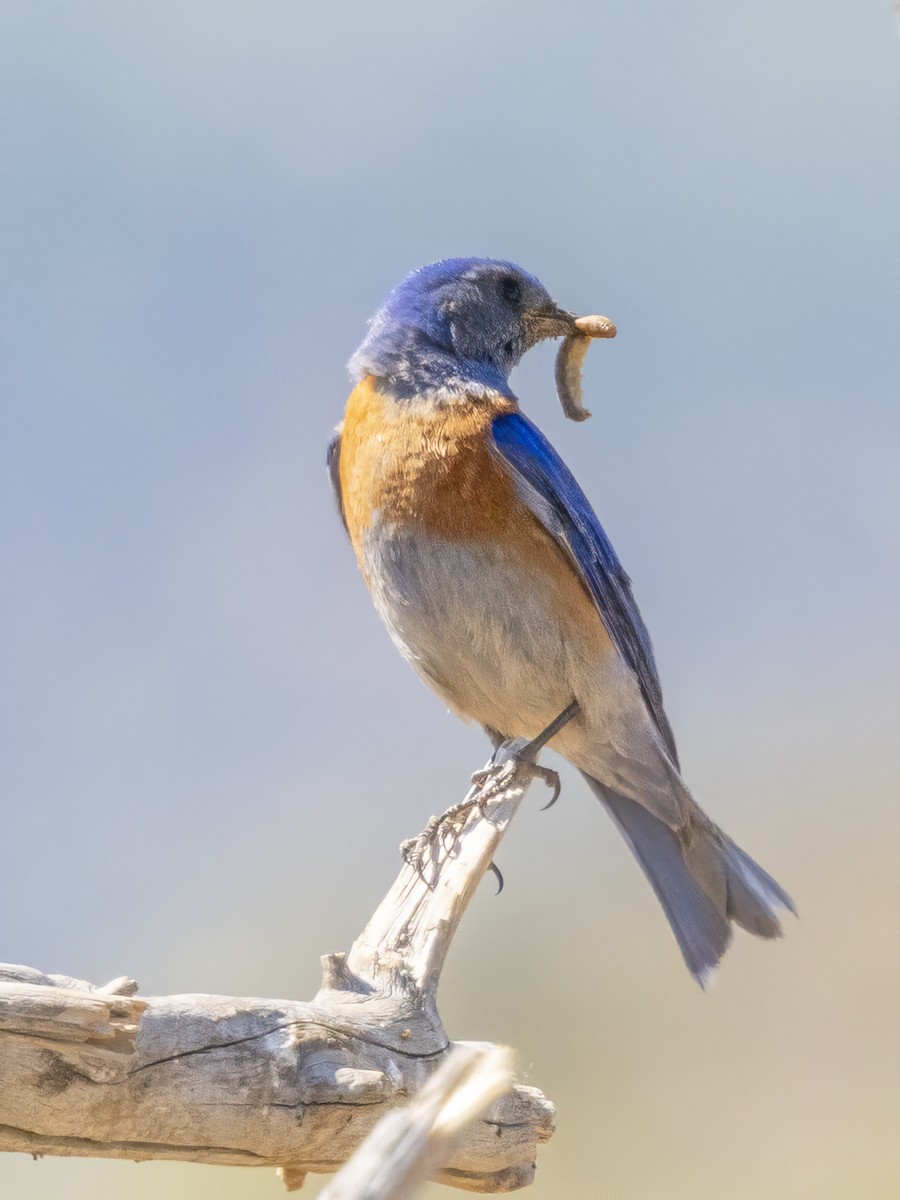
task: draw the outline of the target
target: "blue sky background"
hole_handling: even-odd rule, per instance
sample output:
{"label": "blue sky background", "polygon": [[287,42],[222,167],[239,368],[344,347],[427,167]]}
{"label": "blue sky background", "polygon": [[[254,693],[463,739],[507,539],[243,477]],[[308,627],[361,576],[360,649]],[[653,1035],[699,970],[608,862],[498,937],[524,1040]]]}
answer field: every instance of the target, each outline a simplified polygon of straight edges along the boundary
{"label": "blue sky background", "polygon": [[[0,518],[0,792],[4,809],[0,958],[99,980],[129,972],[148,994],[189,991],[312,996],[321,952],[348,947],[396,871],[396,844],[457,798],[486,753],[482,735],[445,714],[396,655],[369,604],[327,493],[322,451],[348,391],[344,365],[383,294],[414,265],[455,253],[509,257],[538,274],[567,308],[611,315],[621,334],[589,354],[585,386],[594,421],[566,425],[552,393],[552,346],[538,348],[513,378],[521,399],[577,472],[630,572],[653,637],[688,779],[709,812],[793,891],[802,917],[774,947],[739,936],[711,994],[696,991],[640,871],[575,775],[551,814],[528,802],[503,846],[504,895],[478,894],[442,982],[442,1010],[450,1035],[515,1044],[526,1076],[559,1103],[559,1133],[543,1152],[533,1196],[678,1200],[894,1198],[900,1171],[896,1014],[900,1008],[897,908],[900,549],[900,43],[891,4],[841,0],[790,4],[402,3],[6,3],[0,4]],[[75,1200],[278,1196],[271,1172],[2,1157],[0,1195]]]}

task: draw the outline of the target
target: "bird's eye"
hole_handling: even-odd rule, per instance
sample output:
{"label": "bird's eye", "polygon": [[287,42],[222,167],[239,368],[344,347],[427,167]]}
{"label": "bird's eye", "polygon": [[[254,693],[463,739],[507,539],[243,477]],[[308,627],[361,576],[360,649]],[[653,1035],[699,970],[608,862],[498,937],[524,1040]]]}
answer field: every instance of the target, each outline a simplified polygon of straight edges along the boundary
{"label": "bird's eye", "polygon": [[522,297],[522,287],[520,281],[512,276],[502,276],[499,281],[499,292],[502,299],[509,304],[514,306],[520,304]]}
{"label": "bird's eye", "polygon": [[507,357],[512,357],[514,350],[514,345],[511,340],[504,343],[504,352]]}

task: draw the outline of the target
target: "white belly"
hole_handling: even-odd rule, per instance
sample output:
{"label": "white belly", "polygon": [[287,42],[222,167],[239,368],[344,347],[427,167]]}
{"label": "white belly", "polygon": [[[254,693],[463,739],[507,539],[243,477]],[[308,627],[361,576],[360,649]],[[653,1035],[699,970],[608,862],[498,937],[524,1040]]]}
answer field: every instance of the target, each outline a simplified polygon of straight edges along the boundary
{"label": "white belly", "polygon": [[374,602],[401,654],[458,715],[492,728],[507,737],[534,737],[575,698],[583,711],[550,744],[558,752],[597,779],[661,812],[671,812],[673,772],[633,676],[605,635],[599,615],[586,627],[583,606],[569,613],[560,607],[559,589],[545,576],[528,570],[519,557],[497,543],[465,544],[376,525],[366,536],[364,556]]}
{"label": "white belly", "polygon": [[512,736],[531,736],[544,728],[573,698],[574,677],[581,673],[576,662],[580,639],[576,630],[548,617],[558,605],[551,584],[524,571],[522,563],[496,544],[465,545],[409,531],[397,532],[381,527],[369,533],[364,550],[374,603],[398,647],[411,664],[456,712]]}

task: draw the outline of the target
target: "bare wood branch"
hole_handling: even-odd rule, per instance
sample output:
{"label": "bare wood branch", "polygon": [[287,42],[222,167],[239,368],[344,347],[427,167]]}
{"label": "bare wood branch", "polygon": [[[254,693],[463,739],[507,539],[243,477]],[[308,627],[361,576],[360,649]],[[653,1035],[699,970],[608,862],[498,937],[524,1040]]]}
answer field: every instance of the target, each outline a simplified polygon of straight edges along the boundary
{"label": "bare wood branch", "polygon": [[[498,791],[488,794],[485,820],[474,804],[445,838],[439,829],[430,855],[419,870],[407,863],[347,955],[333,954],[323,958],[323,986],[315,1000],[333,1007],[365,1009],[365,1020],[380,1023],[386,1039],[422,1053],[445,1050],[448,1042],[436,1008],[436,992],[443,964],[460,920],[490,864],[500,842],[532,779],[526,768],[513,772]],[[516,742],[498,751],[497,766],[512,762],[512,752],[525,743]],[[474,787],[468,797],[478,794]]]}
{"label": "bare wood branch", "polygon": [[93,985],[86,981],[63,975],[47,975],[34,968],[20,965],[0,964],[0,982],[15,982],[88,991],[105,994],[130,996],[136,994],[139,989],[138,982],[123,975],[104,985]]}
{"label": "bare wood branch", "polygon": [[320,1200],[403,1200],[447,1161],[462,1131],[513,1085],[513,1054],[508,1048],[496,1046],[458,1045],[407,1107],[387,1114],[320,1196]]}
{"label": "bare wood branch", "polygon": [[[442,1063],[451,1047],[436,1008],[436,987],[454,932],[531,780],[526,769],[512,769],[481,792],[485,815],[476,806],[457,814],[457,823],[435,839],[420,871],[407,864],[349,953],[324,957],[322,989],[311,1003],[198,995],[135,999],[136,984],[124,977],[100,988],[66,976],[48,976],[26,967],[0,967],[0,1149],[44,1154],[186,1161],[281,1167],[286,1187],[298,1188],[308,1172],[334,1172],[346,1161],[389,1109],[409,1103]],[[467,1126],[435,1178],[471,1191],[504,1193],[532,1180],[537,1147],[553,1134],[553,1106],[535,1089],[518,1084],[500,1097],[483,1117]]]}

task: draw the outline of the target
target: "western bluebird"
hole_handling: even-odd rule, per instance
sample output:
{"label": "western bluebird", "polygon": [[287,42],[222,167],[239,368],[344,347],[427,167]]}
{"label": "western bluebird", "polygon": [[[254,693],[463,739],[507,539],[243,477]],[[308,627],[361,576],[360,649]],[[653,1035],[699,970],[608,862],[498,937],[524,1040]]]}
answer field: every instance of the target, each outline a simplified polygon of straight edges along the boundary
{"label": "western bluebird", "polygon": [[622,565],[581,488],[546,438],[521,412],[507,376],[528,349],[543,339],[573,334],[575,317],[558,307],[538,279],[507,261],[452,258],[414,271],[385,299],[349,365],[355,385],[329,452],[329,465],[342,518],[378,612],[400,652],[453,711],[504,738],[535,737],[575,700],[578,712],[548,744],[579,769],[628,842],[661,902],[691,973],[703,985],[730,944],[732,921],[765,939],[780,936],[778,909],[795,910],[788,894],[704,814],[680,775],[675,742],[665,711],[651,644]]}

